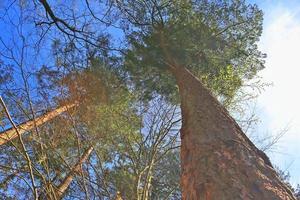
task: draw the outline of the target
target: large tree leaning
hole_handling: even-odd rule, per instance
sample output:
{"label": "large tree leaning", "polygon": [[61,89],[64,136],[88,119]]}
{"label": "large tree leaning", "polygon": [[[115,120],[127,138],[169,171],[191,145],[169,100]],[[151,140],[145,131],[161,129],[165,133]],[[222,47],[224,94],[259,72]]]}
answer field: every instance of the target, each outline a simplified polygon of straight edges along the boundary
{"label": "large tree leaning", "polygon": [[183,199],[217,200],[250,199],[282,200],[295,199],[291,191],[279,178],[272,166],[267,156],[262,152],[250,141],[227,111],[201,82],[201,81],[190,73],[185,67],[174,66],[170,70],[175,77],[179,88],[183,121],[181,131],[181,137],[182,141],[181,148],[182,175],[181,182]]}
{"label": "large tree leaning", "polygon": [[[144,72],[145,78],[149,77],[156,81],[161,80],[160,84],[155,83],[151,85],[156,91],[164,93],[169,90],[160,90],[161,85],[165,84],[164,80],[170,80],[160,75],[165,69],[175,78],[179,91],[182,112],[181,145],[181,162],[182,172],[181,177],[182,199],[187,200],[246,200],[250,199],[273,200],[282,200],[295,199],[291,191],[280,179],[273,168],[267,156],[251,142],[225,108],[212,94],[197,77],[210,77],[212,81],[221,80],[219,86],[222,90],[215,89],[214,92],[230,98],[230,88],[239,88],[243,82],[248,80],[255,76],[256,72],[263,68],[263,55],[257,48],[257,42],[262,30],[262,12],[254,5],[248,5],[243,1],[194,1],[176,1],[170,9],[160,11],[157,5],[153,6],[154,11],[147,12],[151,17],[147,30],[147,15],[144,15],[145,20],[141,22],[134,21],[135,11],[140,14],[136,17],[143,15],[143,6],[139,9],[133,8],[131,14],[126,16],[131,23],[143,27],[139,34],[135,32],[128,36],[133,48],[128,60],[134,60],[128,66],[137,66],[130,71]],[[130,5],[122,4],[119,9],[125,8],[125,12],[129,12]],[[221,75],[224,69],[231,79]],[[198,74],[196,78],[189,69]],[[237,90],[233,89],[232,95]],[[159,13],[157,19],[155,13]],[[154,74],[156,68],[158,73]]]}

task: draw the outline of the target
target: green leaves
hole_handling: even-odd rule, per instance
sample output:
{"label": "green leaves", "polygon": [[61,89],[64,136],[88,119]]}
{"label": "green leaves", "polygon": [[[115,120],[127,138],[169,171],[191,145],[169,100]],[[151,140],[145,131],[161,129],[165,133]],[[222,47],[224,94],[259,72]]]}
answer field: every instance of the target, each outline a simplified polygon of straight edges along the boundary
{"label": "green leaves", "polygon": [[[258,9],[256,5],[250,5],[242,1],[233,0],[229,1],[173,1],[165,6],[163,1],[155,1],[156,4],[148,3],[148,15],[144,13],[144,19],[140,19],[139,23],[131,24],[134,30],[126,35],[131,46],[126,56],[124,69],[130,73],[132,81],[136,82],[136,87],[145,92],[146,96],[152,97],[155,93],[162,94],[173,100],[176,92],[175,82],[168,70],[169,64],[175,63],[179,66],[188,68],[190,70],[205,82],[208,87],[218,96],[225,99],[228,104],[234,96],[234,93],[241,87],[243,82],[256,76],[257,72],[263,69],[264,59],[265,55],[259,51],[256,44],[262,31],[262,12]],[[129,10],[136,14],[140,11],[131,6]],[[149,25],[145,25],[149,20],[148,16],[152,16],[153,22]],[[157,12],[150,12],[151,8]],[[161,16],[159,22],[156,20]]]}

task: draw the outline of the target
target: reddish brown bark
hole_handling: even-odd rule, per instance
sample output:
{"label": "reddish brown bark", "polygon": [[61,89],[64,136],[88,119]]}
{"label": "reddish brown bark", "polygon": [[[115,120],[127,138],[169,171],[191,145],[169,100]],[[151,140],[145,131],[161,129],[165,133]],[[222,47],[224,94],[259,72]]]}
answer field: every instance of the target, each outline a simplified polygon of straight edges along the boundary
{"label": "reddish brown bark", "polygon": [[185,200],[256,200],[296,200],[292,193],[284,183],[280,179],[271,165],[267,156],[262,152],[256,148],[254,144],[250,141],[227,111],[213,96],[203,85],[200,80],[191,74],[187,69],[178,67],[171,70],[177,81],[178,86],[181,99],[181,104],[183,123],[182,121],[181,136],[182,141],[181,150],[182,174],[181,181],[183,200]]}
{"label": "reddish brown bark", "polygon": [[81,157],[77,163],[74,166],[69,173],[62,182],[57,188],[57,194],[56,198],[59,199],[61,199],[65,193],[72,181],[75,175],[80,172],[82,164],[88,159],[93,150],[93,147],[90,147]]}
{"label": "reddish brown bark", "polygon": [[[75,106],[77,104],[70,104],[58,108],[43,115],[39,117],[38,117],[34,120],[30,120],[22,124],[17,127],[20,134],[22,134],[31,130],[37,126],[39,126],[47,122],[61,114],[71,108]],[[0,133],[0,146],[8,142],[17,137],[19,136],[14,128],[10,128],[12,129],[9,129]]]}

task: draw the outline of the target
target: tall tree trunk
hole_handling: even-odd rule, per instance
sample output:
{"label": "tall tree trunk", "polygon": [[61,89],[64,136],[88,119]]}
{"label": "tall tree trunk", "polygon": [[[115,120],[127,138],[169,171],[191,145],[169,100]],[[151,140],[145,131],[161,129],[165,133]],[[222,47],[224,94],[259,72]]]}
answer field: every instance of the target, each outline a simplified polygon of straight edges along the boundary
{"label": "tall tree trunk", "polygon": [[79,160],[74,166],[62,182],[57,188],[57,193],[56,198],[58,199],[62,199],[62,198],[72,181],[74,177],[81,169],[82,164],[88,159],[93,150],[93,147],[89,147],[86,151],[81,157]]}
{"label": "tall tree trunk", "polygon": [[292,193],[288,188],[279,178],[272,166],[267,156],[261,151],[256,148],[254,144],[250,141],[227,111],[201,82],[186,69],[182,67],[176,67],[171,69],[172,74],[175,76],[179,89],[181,99],[182,119],[183,117],[181,132],[181,151],[182,173],[181,181],[182,191],[182,198],[185,200],[240,200],[296,200]]}
{"label": "tall tree trunk", "polygon": [[[31,130],[37,126],[39,126],[49,121],[62,113],[75,106],[77,104],[69,104],[60,107],[41,116],[36,118],[35,120],[30,120],[21,124],[17,126],[19,133],[22,134]],[[11,128],[7,130],[0,133],[0,146],[7,143],[8,142],[17,137],[19,136],[14,128]]]}

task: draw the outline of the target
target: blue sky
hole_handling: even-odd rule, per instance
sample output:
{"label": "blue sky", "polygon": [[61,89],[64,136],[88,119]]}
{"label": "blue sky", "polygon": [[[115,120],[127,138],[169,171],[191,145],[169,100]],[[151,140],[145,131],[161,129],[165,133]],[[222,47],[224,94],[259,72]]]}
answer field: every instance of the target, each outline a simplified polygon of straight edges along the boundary
{"label": "blue sky", "polygon": [[273,86],[267,88],[258,99],[257,105],[257,111],[261,119],[261,123],[256,130],[259,134],[263,134],[267,133],[275,135],[282,130],[288,127],[287,133],[285,134],[271,151],[267,152],[274,164],[281,168],[282,170],[289,171],[291,176],[291,182],[293,185],[300,184],[300,89],[300,33],[300,0],[254,0],[264,12],[264,29],[259,45],[260,49],[268,55],[266,62],[266,69],[259,74],[265,81],[273,83]]}

